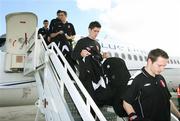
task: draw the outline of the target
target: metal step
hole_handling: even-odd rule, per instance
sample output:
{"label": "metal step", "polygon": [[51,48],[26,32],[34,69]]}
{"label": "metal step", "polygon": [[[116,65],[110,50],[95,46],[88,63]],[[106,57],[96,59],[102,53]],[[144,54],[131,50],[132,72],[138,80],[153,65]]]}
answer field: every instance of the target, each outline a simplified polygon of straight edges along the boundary
{"label": "metal step", "polygon": [[[108,121],[117,121],[117,117],[115,113],[109,112],[102,112],[105,117],[107,120]],[[73,115],[75,121],[83,121],[81,117],[79,116],[81,115]],[[98,121],[98,119],[96,120]]]}
{"label": "metal step", "polygon": [[[73,104],[75,103],[67,103],[70,110],[73,116],[74,115],[79,115],[79,114],[77,110],[75,105]],[[99,109],[103,112],[107,112],[107,108],[109,107],[105,106],[107,107],[102,107]]]}
{"label": "metal step", "polygon": [[[73,115],[75,121],[82,121],[81,116],[80,118],[79,112],[78,112],[76,107],[71,98],[67,90],[65,88],[64,95],[65,99],[67,103],[72,115]],[[108,106],[103,106],[105,107],[101,107],[100,109],[105,117],[106,117],[107,121],[117,121],[117,115],[115,113],[107,111]]]}

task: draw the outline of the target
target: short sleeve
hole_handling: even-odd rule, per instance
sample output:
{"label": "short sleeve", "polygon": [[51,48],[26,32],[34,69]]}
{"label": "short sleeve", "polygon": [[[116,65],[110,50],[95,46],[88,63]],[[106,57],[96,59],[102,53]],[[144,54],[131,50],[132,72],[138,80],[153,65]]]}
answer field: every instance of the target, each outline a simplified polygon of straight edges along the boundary
{"label": "short sleeve", "polygon": [[42,33],[42,29],[41,27],[38,31],[38,34],[41,34]]}
{"label": "short sleeve", "polygon": [[54,19],[52,20],[51,21],[49,27],[49,34],[53,33],[54,31],[55,19]]}
{"label": "short sleeve", "polygon": [[80,53],[82,50],[84,46],[83,42],[82,44],[82,39],[78,41],[72,53],[72,55],[71,55],[74,60],[79,60],[83,58],[81,56]]}
{"label": "short sleeve", "polygon": [[139,84],[137,79],[130,79],[127,84],[127,89],[126,89],[124,94],[122,95],[122,99],[126,101],[127,103],[132,104],[133,104],[133,103],[136,99],[140,91],[140,84]]}
{"label": "short sleeve", "polygon": [[74,24],[71,24],[71,29],[72,33],[70,34],[75,35],[76,35],[75,29],[73,25]]}

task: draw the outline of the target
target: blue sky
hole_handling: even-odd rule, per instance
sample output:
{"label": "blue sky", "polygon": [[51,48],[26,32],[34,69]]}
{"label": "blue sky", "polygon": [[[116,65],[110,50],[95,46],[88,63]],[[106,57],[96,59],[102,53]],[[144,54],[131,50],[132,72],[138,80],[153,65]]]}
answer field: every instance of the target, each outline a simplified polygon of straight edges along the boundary
{"label": "blue sky", "polygon": [[57,10],[61,9],[62,10],[66,10],[68,13],[68,21],[74,24],[75,28],[77,33],[80,34],[84,35],[87,34],[87,29],[89,22],[94,20],[98,20],[97,13],[97,11],[84,11],[80,10],[77,6],[76,1],[72,0],[0,0],[0,9],[1,7],[0,14],[0,22],[1,24],[0,35],[6,33],[5,17],[8,13],[17,12],[21,12],[26,11],[35,13],[38,17],[38,27],[42,27],[42,23],[44,19],[48,19],[49,21],[56,17],[56,14]]}
{"label": "blue sky", "polygon": [[[115,40],[121,41],[132,44],[134,47],[150,49],[159,48],[163,49],[173,56],[179,55],[180,51],[179,47],[180,43],[180,0],[0,0],[0,35],[5,33],[5,17],[8,13],[26,11],[30,11],[34,13],[38,16],[38,27],[42,27],[42,23],[44,19],[50,20],[56,17],[56,13],[58,9],[62,9],[68,11],[68,21],[74,24],[77,34],[83,36],[87,35],[87,27],[91,21],[97,20],[101,23],[102,27],[99,37],[103,38],[107,35],[111,37]],[[112,39],[106,40],[111,41]]]}

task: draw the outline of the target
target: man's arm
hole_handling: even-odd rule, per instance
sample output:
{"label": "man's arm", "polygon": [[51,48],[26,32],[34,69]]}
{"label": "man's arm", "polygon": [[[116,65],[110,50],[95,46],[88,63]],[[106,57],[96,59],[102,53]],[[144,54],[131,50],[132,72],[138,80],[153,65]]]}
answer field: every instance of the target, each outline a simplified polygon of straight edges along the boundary
{"label": "man's arm", "polygon": [[[140,120],[145,121],[147,120],[139,118],[138,117],[136,113],[131,104],[127,103],[124,99],[123,102],[123,107],[128,115],[128,121],[142,121]],[[147,121],[149,121],[148,119]]]}
{"label": "man's arm", "polygon": [[85,46],[83,42],[85,40],[79,40],[76,45],[74,49],[75,50],[73,50],[71,55],[74,60],[79,60],[83,58],[84,57],[91,55],[91,53],[84,49]]}
{"label": "man's arm", "polygon": [[123,107],[128,115],[132,113],[136,113],[135,112],[131,104],[130,104],[125,101],[123,101]]}
{"label": "man's arm", "polygon": [[176,117],[180,119],[180,113],[173,102],[172,101],[170,98],[170,107],[171,111]]}
{"label": "man's arm", "polygon": [[53,33],[50,34],[50,37],[53,38],[62,33],[60,30],[59,32]]}
{"label": "man's arm", "polygon": [[52,37],[48,36],[48,42],[51,42],[51,38]]}

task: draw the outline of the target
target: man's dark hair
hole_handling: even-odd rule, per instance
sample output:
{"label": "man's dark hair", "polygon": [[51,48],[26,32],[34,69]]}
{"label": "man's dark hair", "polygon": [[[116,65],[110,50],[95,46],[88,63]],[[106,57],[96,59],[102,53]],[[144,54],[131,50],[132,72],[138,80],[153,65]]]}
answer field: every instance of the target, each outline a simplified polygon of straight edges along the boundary
{"label": "man's dark hair", "polygon": [[97,21],[94,21],[90,23],[88,28],[91,29],[96,28],[94,27],[101,28],[101,24]]}
{"label": "man's dark hair", "polygon": [[66,16],[67,16],[67,12],[63,10],[61,10],[60,13],[62,13]]}
{"label": "man's dark hair", "polygon": [[45,19],[43,22],[44,23],[49,21]]}
{"label": "man's dark hair", "polygon": [[158,48],[156,49],[154,49],[150,51],[148,55],[148,59],[151,59],[152,62],[155,62],[156,61],[158,57],[162,57],[166,59],[170,59],[169,58],[168,54],[163,50]]}
{"label": "man's dark hair", "polygon": [[62,11],[60,10],[58,10],[57,13],[57,15]]}

